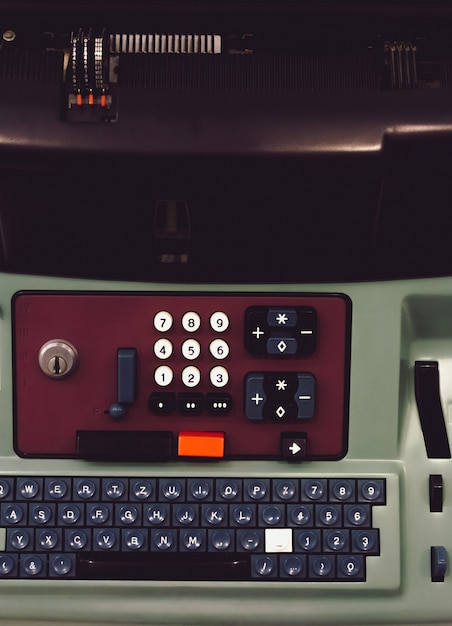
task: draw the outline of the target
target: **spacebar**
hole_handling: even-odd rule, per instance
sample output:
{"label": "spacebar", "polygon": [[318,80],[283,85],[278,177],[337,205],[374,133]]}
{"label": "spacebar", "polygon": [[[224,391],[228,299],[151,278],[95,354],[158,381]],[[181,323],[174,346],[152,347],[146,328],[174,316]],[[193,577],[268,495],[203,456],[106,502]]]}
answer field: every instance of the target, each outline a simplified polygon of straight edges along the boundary
{"label": "spacebar", "polygon": [[162,555],[158,553],[117,553],[81,553],[77,554],[76,577],[84,579],[135,580],[238,580],[249,580],[251,571],[250,556],[246,554],[240,554],[230,553],[226,554],[206,553],[202,554],[184,553],[170,553]]}

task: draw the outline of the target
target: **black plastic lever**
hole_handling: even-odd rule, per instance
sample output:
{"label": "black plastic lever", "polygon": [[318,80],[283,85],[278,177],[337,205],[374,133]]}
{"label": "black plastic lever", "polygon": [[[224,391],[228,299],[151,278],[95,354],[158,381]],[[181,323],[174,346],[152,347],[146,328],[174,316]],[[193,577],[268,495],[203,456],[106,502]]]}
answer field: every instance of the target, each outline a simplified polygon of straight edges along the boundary
{"label": "black plastic lever", "polygon": [[434,361],[415,361],[415,396],[427,454],[428,458],[451,458],[451,454],[440,397],[439,376],[438,362]]}

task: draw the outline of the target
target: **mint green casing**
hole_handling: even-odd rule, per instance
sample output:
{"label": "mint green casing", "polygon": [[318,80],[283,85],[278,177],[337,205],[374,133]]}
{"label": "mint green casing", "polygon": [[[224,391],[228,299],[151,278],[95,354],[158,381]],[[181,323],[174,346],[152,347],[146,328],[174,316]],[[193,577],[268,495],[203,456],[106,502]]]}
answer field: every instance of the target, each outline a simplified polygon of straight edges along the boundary
{"label": "mint green casing", "polygon": [[[452,460],[427,458],[414,396],[414,360],[435,360],[439,362],[442,405],[448,432],[452,438],[452,278],[351,284],[205,285],[174,285],[75,280],[0,274],[0,475],[182,476],[363,477],[387,478],[387,505],[374,508],[373,525],[380,528],[381,556],[367,558],[367,581],[363,583],[315,582],[183,582],[149,581],[0,580],[0,624],[56,624],[67,626],[74,624],[233,625],[303,625],[452,624],[452,572],[449,564],[444,583],[431,583],[430,546],[445,546],[450,559],[452,552]],[[345,293],[352,300],[350,415],[348,453],[343,460],[302,463],[295,465],[273,461],[227,461],[211,465],[181,462],[162,465],[92,463],[80,460],[47,460],[18,458],[13,451],[11,313],[11,298],[16,291],[27,290],[190,291],[214,291],[220,288],[222,292],[308,293]],[[429,512],[429,474],[444,475],[444,507],[441,513]]]}

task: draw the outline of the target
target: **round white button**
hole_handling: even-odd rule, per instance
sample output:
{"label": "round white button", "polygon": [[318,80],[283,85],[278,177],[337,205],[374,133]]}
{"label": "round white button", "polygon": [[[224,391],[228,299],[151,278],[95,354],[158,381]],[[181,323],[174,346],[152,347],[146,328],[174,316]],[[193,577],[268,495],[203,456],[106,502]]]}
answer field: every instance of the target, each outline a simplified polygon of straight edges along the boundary
{"label": "round white button", "polygon": [[224,359],[228,356],[229,352],[229,346],[225,340],[221,339],[214,339],[210,344],[209,349],[212,356],[216,359],[220,360]]}
{"label": "round white button", "polygon": [[170,357],[172,353],[173,349],[172,342],[167,339],[163,338],[156,341],[154,345],[154,353],[157,358],[164,360]]}
{"label": "round white button", "polygon": [[215,366],[210,372],[210,380],[212,384],[216,387],[224,387],[228,383],[229,379],[229,374],[227,369],[221,366]]}
{"label": "round white button", "polygon": [[182,318],[182,325],[185,331],[190,332],[196,332],[200,327],[201,323],[201,319],[198,313],[190,311],[184,314]]}
{"label": "round white button", "polygon": [[193,339],[187,339],[182,345],[181,349],[184,357],[189,360],[193,360],[199,357],[201,351],[201,347],[199,342]]}
{"label": "round white button", "polygon": [[212,314],[210,318],[210,325],[212,329],[216,332],[224,332],[228,328],[229,324],[229,318],[224,312],[218,311]]}
{"label": "round white button", "polygon": [[172,382],[173,378],[173,372],[171,368],[167,366],[162,365],[157,368],[154,373],[154,379],[157,385],[164,387],[168,385]]}
{"label": "round white button", "polygon": [[193,387],[197,386],[200,382],[201,378],[201,374],[199,369],[194,366],[187,366],[182,372],[182,381],[185,386],[189,387]]}
{"label": "round white button", "polygon": [[157,331],[162,332],[166,332],[170,330],[173,324],[173,318],[170,312],[164,311],[159,311],[154,317],[153,324],[154,322],[154,327]]}

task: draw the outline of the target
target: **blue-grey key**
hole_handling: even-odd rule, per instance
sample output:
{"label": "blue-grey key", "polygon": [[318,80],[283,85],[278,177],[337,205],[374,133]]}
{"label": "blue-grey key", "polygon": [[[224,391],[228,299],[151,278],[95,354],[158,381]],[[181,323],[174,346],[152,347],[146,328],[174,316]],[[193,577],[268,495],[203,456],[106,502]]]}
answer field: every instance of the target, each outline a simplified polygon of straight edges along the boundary
{"label": "blue-grey key", "polygon": [[19,524],[22,520],[26,521],[26,504],[12,504],[2,503],[0,507],[0,518],[2,526],[8,526],[15,525]]}
{"label": "blue-grey key", "polygon": [[140,524],[141,520],[141,505],[121,504],[116,505],[116,524],[121,525],[136,525]]}
{"label": "blue-grey key", "polygon": [[317,505],[316,508],[316,525],[321,526],[340,526],[342,522],[341,515],[341,505]]}
{"label": "blue-grey key", "polygon": [[17,481],[16,494],[18,500],[31,500],[40,497],[42,490],[42,479],[18,478]]}
{"label": "blue-grey key", "polygon": [[217,481],[217,498],[222,499],[228,501],[233,501],[241,498],[241,481],[232,479],[226,479]]}
{"label": "blue-grey key", "polygon": [[315,379],[312,374],[304,373],[297,374],[298,382],[298,387],[294,397],[298,412],[297,417],[299,419],[309,419],[314,416],[315,408]]}
{"label": "blue-grey key", "polygon": [[269,497],[270,486],[270,481],[267,479],[245,479],[244,482],[244,493],[246,500],[253,501],[268,501]]}
{"label": "blue-grey key", "polygon": [[61,550],[62,546],[62,529],[47,529],[40,531],[36,531],[36,550],[43,550],[47,551],[54,550]]}
{"label": "blue-grey key", "polygon": [[188,499],[198,501],[206,501],[211,500],[212,496],[213,485],[211,479],[207,480],[191,479],[188,482],[187,493]]}
{"label": "blue-grey key", "polygon": [[154,505],[145,506],[144,511],[144,523],[154,526],[159,525],[168,524],[169,518],[169,505],[161,504],[152,504]]}
{"label": "blue-grey key", "polygon": [[248,419],[259,420],[263,420],[263,409],[267,399],[267,397],[264,391],[264,374],[258,373],[251,373],[246,376],[245,385],[245,412]]}
{"label": "blue-grey key", "polygon": [[173,511],[173,525],[189,525],[197,523],[197,507],[195,508],[194,506],[185,504],[181,505],[174,506]]}
{"label": "blue-grey key", "polygon": [[330,498],[338,501],[345,502],[349,501],[353,502],[355,495],[355,481],[347,479],[341,479],[337,480],[330,480]]}
{"label": "blue-grey key", "polygon": [[267,324],[271,327],[284,328],[291,327],[291,328],[296,326],[298,319],[297,313],[295,309],[276,308],[272,308],[268,310],[267,317]]}
{"label": "blue-grey key", "polygon": [[344,579],[363,580],[365,575],[364,568],[364,561],[363,557],[359,555],[349,556],[338,555],[337,560],[337,577]]}
{"label": "blue-grey key", "polygon": [[385,504],[385,483],[383,479],[376,479],[368,480],[362,479],[358,481],[358,500],[362,502],[371,502],[375,504]]}
{"label": "blue-grey key", "polygon": [[17,550],[22,551],[28,549],[34,550],[33,543],[33,532],[31,529],[17,528],[8,528],[7,531],[6,546],[6,550]]}
{"label": "blue-grey key", "polygon": [[92,500],[99,492],[99,479],[74,479],[74,499],[87,500]]}
{"label": "blue-grey key", "polygon": [[51,555],[49,558],[49,576],[51,577],[62,578],[66,577],[67,578],[75,576],[76,570],[76,564],[75,555],[71,554],[59,554],[57,555]]}
{"label": "blue-grey key", "polygon": [[255,505],[246,505],[243,504],[231,507],[230,512],[230,524],[232,525],[243,526],[253,524],[255,517]]}
{"label": "blue-grey key", "polygon": [[298,346],[296,339],[290,336],[283,335],[285,336],[273,336],[268,338],[266,348],[269,355],[279,356],[283,356],[292,355],[296,354]]}
{"label": "blue-grey key", "polygon": [[91,540],[90,531],[85,530],[81,529],[75,530],[64,530],[64,542],[66,551],[74,551],[91,550]]}
{"label": "blue-grey key", "polygon": [[253,555],[251,558],[251,574],[252,578],[276,578],[277,574],[277,568],[276,557],[270,556],[261,556]]}
{"label": "blue-grey key", "polygon": [[119,541],[119,529],[107,528],[100,529],[93,529],[93,549],[96,550],[108,551],[113,550],[117,550],[120,548]]}
{"label": "blue-grey key", "polygon": [[302,479],[302,497],[303,501],[325,501],[327,498],[327,486],[325,480],[311,479]]}
{"label": "blue-grey key", "polygon": [[229,530],[208,530],[208,536],[209,540],[208,549],[210,551],[219,551],[223,552],[228,551],[232,551],[234,548],[233,536],[233,532]]}
{"label": "blue-grey key", "polygon": [[282,526],[284,523],[284,505],[279,506],[277,505],[259,505],[259,525],[270,526],[272,527],[277,526]]}
{"label": "blue-grey key", "polygon": [[151,530],[151,551],[173,551],[176,549],[177,545],[176,539],[174,531],[168,530]]}
{"label": "blue-grey key", "polygon": [[55,511],[55,504],[45,504],[31,503],[29,506],[29,523],[32,525],[51,525],[54,523]]}
{"label": "blue-grey key", "polygon": [[294,555],[280,555],[280,576],[284,578],[305,578],[306,574],[306,557],[303,555],[296,556]]}
{"label": "blue-grey key", "polygon": [[83,524],[83,520],[84,504],[58,504],[58,525],[63,525],[74,526]]}
{"label": "blue-grey key", "polygon": [[113,479],[103,479],[102,482],[102,500],[114,501],[121,500],[127,496],[126,482],[121,480]]}
{"label": "blue-grey key", "polygon": [[363,527],[370,526],[370,505],[344,505],[344,526],[358,526]]}
{"label": "blue-grey key", "polygon": [[239,529],[237,532],[237,550],[242,552],[244,551],[246,552],[263,551],[263,530],[252,530]]}
{"label": "blue-grey key", "polygon": [[184,494],[184,484],[177,480],[172,479],[168,480],[160,481],[160,494],[161,498],[172,501],[183,498]]}
{"label": "blue-grey key", "polygon": [[45,478],[45,496],[46,500],[53,500],[60,501],[69,497],[70,497],[70,479],[64,478],[59,478],[55,479]]}
{"label": "blue-grey key", "polygon": [[313,505],[288,505],[288,523],[291,527],[292,525],[299,526],[307,526],[313,518]]}
{"label": "blue-grey key", "polygon": [[222,506],[218,504],[214,504],[210,505],[202,505],[202,525],[214,526],[218,526],[225,525],[227,521],[226,509]]}
{"label": "blue-grey key", "polygon": [[289,501],[295,499],[298,495],[298,482],[284,479],[279,480],[273,480],[273,497],[285,501]]}
{"label": "blue-grey key", "polygon": [[312,578],[335,578],[335,556],[319,555],[321,556],[309,556],[309,576]]}
{"label": "blue-grey key", "polygon": [[194,528],[189,530],[180,530],[180,550],[193,552],[194,551],[206,551],[206,531],[203,529],[195,530]]}
{"label": "blue-grey key", "polygon": [[5,577],[3,578],[9,577],[16,576],[18,568],[18,556],[13,554],[14,555],[6,554],[0,554],[0,578]]}
{"label": "blue-grey key", "polygon": [[352,551],[355,552],[378,555],[380,550],[379,543],[379,533],[378,529],[368,529],[366,530],[352,530],[351,545],[352,543]]}
{"label": "blue-grey key", "polygon": [[324,537],[323,535],[324,545],[324,550],[336,552],[340,551],[349,550],[349,531],[345,530],[338,530],[331,531],[324,531]]}
{"label": "blue-grey key", "polygon": [[22,554],[20,558],[20,575],[26,577],[44,577],[46,573],[45,568],[45,562],[43,558],[38,555],[27,555]]}
{"label": "blue-grey key", "polygon": [[295,540],[295,544],[298,549],[304,552],[312,552],[318,550],[320,547],[320,530],[294,530]]}
{"label": "blue-grey key", "polygon": [[13,494],[13,479],[9,478],[4,478],[0,479],[0,500],[2,500],[11,499]]}
{"label": "blue-grey key", "polygon": [[87,524],[103,525],[112,524],[112,503],[106,503],[104,504],[91,504],[87,505],[86,515],[87,519]]}
{"label": "blue-grey key", "polygon": [[143,480],[131,480],[130,489],[130,498],[133,500],[146,501],[152,499],[154,495],[155,491],[155,480]]}
{"label": "blue-grey key", "polygon": [[137,529],[124,529],[122,532],[122,544],[123,550],[132,551],[143,550],[147,548],[147,532]]}

